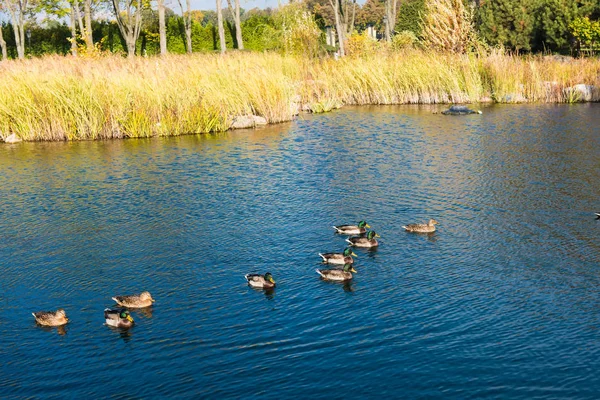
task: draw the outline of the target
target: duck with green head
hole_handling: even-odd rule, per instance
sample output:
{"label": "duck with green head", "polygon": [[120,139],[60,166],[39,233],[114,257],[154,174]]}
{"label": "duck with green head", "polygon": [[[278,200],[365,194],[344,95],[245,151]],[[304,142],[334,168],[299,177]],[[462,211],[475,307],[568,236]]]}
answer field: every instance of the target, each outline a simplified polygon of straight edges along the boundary
{"label": "duck with green head", "polygon": [[125,329],[130,328],[134,323],[134,321],[130,314],[128,310],[122,309],[110,309],[108,308],[104,310],[104,315],[106,323],[109,326]]}
{"label": "duck with green head", "polygon": [[356,271],[350,263],[346,263],[342,270],[338,269],[317,269],[316,271],[323,279],[335,281],[344,281],[351,280],[353,277],[352,273],[356,273]]}
{"label": "duck with green head", "polygon": [[427,224],[409,224],[403,227],[406,231],[410,232],[423,233],[430,233],[435,232],[436,228],[435,227],[436,224],[440,224],[435,220],[431,218]]}
{"label": "duck with green head", "polygon": [[365,233],[367,228],[370,228],[366,221],[362,220],[356,225],[348,225],[332,226],[336,231],[336,233],[350,235],[357,235]]}
{"label": "duck with green head", "polygon": [[246,274],[245,277],[248,283],[248,285],[254,288],[270,289],[275,287],[275,281],[272,276],[273,275],[269,271],[265,275],[255,274]]}
{"label": "duck with green head", "polygon": [[366,237],[359,236],[346,239],[347,242],[352,246],[364,248],[370,248],[377,247],[378,245],[377,237],[381,237],[374,231],[369,231]]}
{"label": "duck with green head", "polygon": [[319,253],[319,256],[322,257],[324,263],[343,265],[348,263],[353,265],[354,260],[352,256],[356,257],[356,255],[349,246],[341,253],[325,253],[323,254]]}

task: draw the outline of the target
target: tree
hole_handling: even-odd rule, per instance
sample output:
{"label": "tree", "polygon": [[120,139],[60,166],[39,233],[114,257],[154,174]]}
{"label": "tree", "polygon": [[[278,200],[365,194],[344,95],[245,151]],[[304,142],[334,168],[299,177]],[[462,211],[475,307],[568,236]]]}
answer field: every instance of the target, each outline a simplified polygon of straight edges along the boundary
{"label": "tree", "polygon": [[2,24],[0,24],[0,45],[2,57],[1,61],[7,60],[8,56],[7,55],[7,50],[6,43],[3,37],[2,28]]}
{"label": "tree", "polygon": [[538,36],[544,48],[549,48],[552,50],[559,50],[568,47],[569,43],[569,25],[578,16],[577,0],[547,0],[540,3],[539,9],[534,13],[539,16],[538,25]]}
{"label": "tree", "polygon": [[165,18],[165,7],[164,0],[157,0],[158,14],[159,36],[160,48],[160,52],[161,56],[167,55],[166,27]]}
{"label": "tree", "polygon": [[184,27],[186,39],[186,49],[188,54],[192,54],[192,22],[193,14],[191,10],[191,0],[186,0],[186,10],[184,13],[183,6],[181,0],[178,0],[179,5],[181,10],[184,23]]}
{"label": "tree", "polygon": [[417,36],[421,36],[422,27],[420,23],[421,17],[419,17],[425,13],[425,0],[404,0],[400,6],[398,14],[395,28],[398,32],[405,31],[412,31]]}
{"label": "tree", "polygon": [[589,46],[591,53],[592,55],[594,51],[594,43],[600,41],[600,21],[592,21],[587,17],[580,17],[572,21],[569,27],[574,37],[576,38],[580,45]]}
{"label": "tree", "polygon": [[398,5],[399,0],[385,0],[385,15],[384,19],[385,23],[384,22],[385,28],[385,35],[386,41],[391,42],[394,32],[394,28],[396,24],[397,11]]}
{"label": "tree", "polygon": [[218,29],[219,37],[220,49],[221,53],[225,53],[226,49],[225,32],[224,33],[223,17],[221,0],[216,0],[217,20]]}
{"label": "tree", "polygon": [[355,21],[356,25],[360,26],[363,30],[367,28],[367,26],[371,26],[375,27],[379,32],[385,29],[383,22],[384,17],[386,12],[385,4],[383,0],[367,0],[362,7],[358,10]]}
{"label": "tree", "polygon": [[242,33],[240,15],[240,5],[239,0],[234,0],[235,4],[235,8],[232,7],[231,0],[227,0],[229,10],[233,17],[235,26],[236,36],[237,48],[243,51],[244,47],[242,37]]}
{"label": "tree", "polygon": [[530,50],[535,24],[535,18],[536,0],[481,0],[478,12],[479,28],[479,32],[486,41],[492,45],[500,45],[517,50]]}
{"label": "tree", "polygon": [[334,16],[336,31],[338,36],[339,48],[339,53],[342,58],[345,54],[344,45],[346,38],[354,29],[354,23],[356,11],[356,0],[328,0],[333,12]]}
{"label": "tree", "polygon": [[123,0],[124,10],[123,12],[121,8],[121,0],[112,0],[114,10],[117,23],[122,36],[126,42],[128,57],[132,59],[135,55],[136,44],[139,37],[142,19],[141,13],[142,11],[142,0]]}
{"label": "tree", "polygon": [[25,55],[25,32],[24,28],[25,22],[25,15],[28,11],[30,6],[27,0],[4,0],[4,8],[10,15],[13,27],[18,59],[24,59]]}

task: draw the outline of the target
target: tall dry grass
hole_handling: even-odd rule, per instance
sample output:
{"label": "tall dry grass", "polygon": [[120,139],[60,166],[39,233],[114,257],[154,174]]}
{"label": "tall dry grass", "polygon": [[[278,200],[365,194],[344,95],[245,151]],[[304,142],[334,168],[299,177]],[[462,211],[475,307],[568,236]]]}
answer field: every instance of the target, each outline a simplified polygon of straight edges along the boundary
{"label": "tall dry grass", "polygon": [[[519,57],[496,52],[484,57],[407,50],[395,53],[383,47],[373,52],[339,60],[306,58],[266,53],[234,53],[223,55],[199,55],[129,60],[118,57],[102,57],[94,59],[54,57],[0,63],[0,135],[4,137],[14,133],[24,140],[79,140],[109,138],[161,136],[211,132],[227,130],[236,116],[250,114],[261,115],[271,122],[291,121],[299,107],[321,113],[348,104],[469,103],[490,99],[501,102],[535,101],[540,102],[566,102],[579,100],[568,88],[580,83],[600,87],[600,61],[592,59],[565,60],[539,56]],[[595,100],[600,100],[600,91],[595,91]]]}

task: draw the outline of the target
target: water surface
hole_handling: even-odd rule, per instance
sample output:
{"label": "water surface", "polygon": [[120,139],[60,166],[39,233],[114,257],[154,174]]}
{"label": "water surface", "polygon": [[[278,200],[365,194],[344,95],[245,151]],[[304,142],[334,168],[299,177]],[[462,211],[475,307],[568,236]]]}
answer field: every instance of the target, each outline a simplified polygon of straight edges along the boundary
{"label": "water surface", "polygon": [[[600,104],[498,106],[484,107],[482,115],[454,117],[432,113],[444,107],[411,106],[346,108],[326,115],[303,115],[293,123],[207,136],[67,143],[27,143],[0,146],[0,269],[0,398],[265,398],[373,398],[520,399],[543,398],[595,399],[600,395],[599,288],[600,221],[593,219],[600,193],[597,183],[600,164]],[[382,237],[377,251],[357,250],[356,275],[350,284],[324,283],[314,271],[320,267],[318,252],[342,251],[345,241],[330,226],[365,219]],[[137,324],[126,333],[103,325],[103,309],[112,305],[112,296],[149,290],[157,301],[151,309],[132,312]],[[37,327],[30,312],[64,307],[71,321],[64,329]],[[272,271],[278,285],[273,294],[254,290],[245,284],[245,273]],[[401,225],[437,218],[439,231],[432,235],[407,234]]]}

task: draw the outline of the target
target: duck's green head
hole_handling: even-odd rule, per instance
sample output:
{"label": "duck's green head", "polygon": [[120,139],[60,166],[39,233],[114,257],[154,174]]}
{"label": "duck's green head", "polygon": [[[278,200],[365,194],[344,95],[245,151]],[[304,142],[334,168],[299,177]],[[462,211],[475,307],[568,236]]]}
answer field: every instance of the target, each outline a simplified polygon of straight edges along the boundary
{"label": "duck's green head", "polygon": [[344,257],[352,256],[356,257],[357,256],[352,250],[350,247],[347,247],[344,251],[343,253]]}
{"label": "duck's green head", "polygon": [[124,310],[122,310],[119,315],[120,318],[122,319],[126,319],[130,321],[130,322],[134,322],[134,321],[129,312],[130,311]]}
{"label": "duck's green head", "polygon": [[361,228],[370,228],[370,227],[367,223],[366,221],[362,220],[360,222],[359,220],[358,227]]}
{"label": "duck's green head", "polygon": [[273,278],[271,273],[269,272],[267,272],[264,276],[265,280],[274,284],[275,284],[275,282]]}
{"label": "duck's green head", "polygon": [[357,271],[353,268],[352,264],[348,263],[346,263],[343,268],[344,271],[347,272],[351,272],[356,273]]}
{"label": "duck's green head", "polygon": [[380,235],[379,235],[374,231],[369,231],[367,235],[367,239],[370,240],[372,240],[377,237],[380,237]]}

